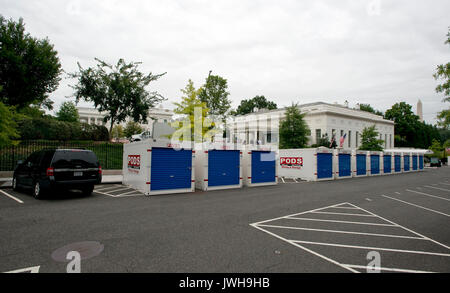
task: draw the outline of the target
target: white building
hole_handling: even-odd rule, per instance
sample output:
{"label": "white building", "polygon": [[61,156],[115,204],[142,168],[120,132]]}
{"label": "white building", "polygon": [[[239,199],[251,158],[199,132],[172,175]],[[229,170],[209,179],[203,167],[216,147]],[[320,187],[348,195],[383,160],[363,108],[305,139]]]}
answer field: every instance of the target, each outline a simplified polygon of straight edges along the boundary
{"label": "white building", "polygon": [[[168,123],[172,121],[173,111],[168,109],[164,109],[161,104],[158,108],[151,108],[148,115],[147,123],[140,123],[141,127],[145,130],[152,130],[153,124],[156,122],[164,123]],[[96,108],[81,107],[77,107],[80,119],[80,122],[92,124],[109,126],[108,122],[102,122],[106,114],[99,112]],[[119,124],[124,127],[129,120]]]}
{"label": "white building", "polygon": [[[339,147],[339,139],[346,134],[346,138],[343,147],[349,149],[357,149],[361,143],[361,134],[364,128],[375,125],[380,137],[384,142],[384,148],[390,149],[394,148],[394,122],[385,119],[381,116],[357,109],[348,108],[348,105],[331,104],[322,102],[299,105],[300,111],[306,114],[304,118],[310,129],[309,145],[315,144],[318,138],[322,137],[326,134],[330,140],[335,135]],[[279,141],[279,122],[284,118],[285,108],[269,111],[262,111],[240,116],[232,117],[227,123],[229,142],[233,141],[245,144],[271,144],[278,145]]]}

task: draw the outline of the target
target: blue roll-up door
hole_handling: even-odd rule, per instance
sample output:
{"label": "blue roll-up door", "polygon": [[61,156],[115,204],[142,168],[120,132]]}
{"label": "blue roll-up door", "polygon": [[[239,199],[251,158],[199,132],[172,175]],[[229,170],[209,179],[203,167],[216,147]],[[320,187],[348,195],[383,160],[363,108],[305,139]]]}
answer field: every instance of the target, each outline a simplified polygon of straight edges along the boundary
{"label": "blue roll-up door", "polygon": [[391,173],[392,165],[391,167],[392,162],[392,158],[391,155],[385,155],[384,157],[383,164],[384,162],[384,167],[383,169],[384,173]]}
{"label": "blue roll-up door", "polygon": [[333,177],[332,160],[332,154],[330,153],[318,153],[317,156],[317,177],[318,179],[331,178]]}
{"label": "blue roll-up door", "polygon": [[240,151],[236,150],[211,150],[208,154],[208,186],[212,187],[215,186],[238,185],[240,182]]}
{"label": "blue roll-up door", "polygon": [[351,155],[349,154],[339,154],[339,177],[351,176]]}
{"label": "blue roll-up door", "polygon": [[422,170],[424,169],[424,158],[423,156],[419,156],[419,169]]}
{"label": "blue roll-up door", "polygon": [[356,156],[356,163],[357,175],[366,175],[367,169],[367,164],[366,159],[367,161],[367,157],[366,155],[358,154]]}
{"label": "blue roll-up door", "polygon": [[410,156],[404,156],[404,171],[409,171],[410,169]]}
{"label": "blue roll-up door", "polygon": [[370,166],[371,172],[371,174],[379,174],[380,172],[380,159],[379,155],[370,155],[371,163],[371,168]]}
{"label": "blue roll-up door", "polygon": [[417,170],[418,168],[417,159],[417,155],[413,155],[412,157],[413,161],[413,170]]}
{"label": "blue roll-up door", "polygon": [[399,155],[395,155],[394,160],[395,160],[394,164],[395,162],[394,170],[395,168],[395,172],[401,172],[401,156]]}
{"label": "blue roll-up door", "polygon": [[192,180],[192,150],[176,150],[169,148],[152,148],[151,177],[151,190],[159,190],[182,189],[191,188]]}
{"label": "blue roll-up door", "polygon": [[276,171],[275,158],[275,153],[268,151],[252,151],[252,167],[251,165],[252,174],[251,183],[263,183],[272,182],[276,181],[275,175]]}

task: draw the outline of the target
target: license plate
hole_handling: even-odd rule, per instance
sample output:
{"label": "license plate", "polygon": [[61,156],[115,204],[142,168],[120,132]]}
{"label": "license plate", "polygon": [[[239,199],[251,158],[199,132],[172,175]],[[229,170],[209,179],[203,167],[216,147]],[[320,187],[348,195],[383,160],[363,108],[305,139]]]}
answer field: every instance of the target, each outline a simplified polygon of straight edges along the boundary
{"label": "license plate", "polygon": [[74,172],[74,176],[77,177],[83,176],[83,172]]}

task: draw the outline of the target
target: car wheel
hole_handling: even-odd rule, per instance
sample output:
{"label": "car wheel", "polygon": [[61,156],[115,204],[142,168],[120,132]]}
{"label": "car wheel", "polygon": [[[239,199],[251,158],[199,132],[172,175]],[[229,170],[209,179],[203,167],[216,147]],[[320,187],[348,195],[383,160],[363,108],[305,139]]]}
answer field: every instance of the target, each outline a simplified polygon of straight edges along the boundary
{"label": "car wheel", "polygon": [[18,190],[17,181],[16,177],[13,177],[12,184],[12,188],[15,192],[16,191]]}
{"label": "car wheel", "polygon": [[33,195],[35,199],[42,199],[43,195],[43,191],[41,187],[39,182],[35,182],[33,186]]}
{"label": "car wheel", "polygon": [[94,188],[93,184],[92,186],[86,187],[82,189],[82,191],[85,196],[90,196],[92,193],[94,189]]}

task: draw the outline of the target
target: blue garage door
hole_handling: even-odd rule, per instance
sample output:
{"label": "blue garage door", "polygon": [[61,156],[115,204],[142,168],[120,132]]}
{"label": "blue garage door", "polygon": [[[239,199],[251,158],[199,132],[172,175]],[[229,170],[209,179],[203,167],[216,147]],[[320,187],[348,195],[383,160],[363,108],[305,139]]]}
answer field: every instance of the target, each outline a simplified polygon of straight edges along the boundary
{"label": "blue garage door", "polygon": [[413,163],[413,170],[417,170],[418,168],[417,159],[417,155],[413,155],[412,157]]}
{"label": "blue garage door", "polygon": [[391,163],[392,165],[392,159],[391,155],[385,155],[384,158],[384,162],[383,160],[384,166],[384,173],[391,173],[391,167],[392,169]]}
{"label": "blue garage door", "polygon": [[410,169],[410,156],[404,156],[404,171],[409,171]]}
{"label": "blue garage door", "polygon": [[240,151],[236,150],[213,150],[209,151],[208,158],[208,186],[215,186],[238,185],[240,182],[240,173],[239,175],[240,167]]}
{"label": "blue garage door", "polygon": [[395,162],[395,167],[394,165],[395,171],[396,172],[401,172],[401,157],[400,155],[396,155],[394,158]]}
{"label": "blue garage door", "polygon": [[317,178],[320,179],[327,178],[331,178],[333,177],[332,164],[332,154],[330,153],[318,153],[317,156]]}
{"label": "blue garage door", "polygon": [[351,155],[349,154],[339,154],[339,177],[351,176]]}
{"label": "blue garage door", "polygon": [[268,151],[252,151],[252,183],[262,183],[273,182],[276,180],[275,175],[276,168],[275,161],[275,153]]}
{"label": "blue garage door", "polygon": [[181,189],[191,188],[192,162],[192,150],[176,150],[169,148],[153,148],[152,151],[151,176],[151,190],[158,190]]}
{"label": "blue garage door", "polygon": [[371,168],[371,174],[379,174],[380,172],[380,159],[379,155],[372,155],[370,156],[371,160],[371,165],[370,170]]}
{"label": "blue garage door", "polygon": [[423,159],[424,160],[423,156],[419,156],[419,169],[422,170],[424,169],[424,163]]}
{"label": "blue garage door", "polygon": [[358,154],[357,156],[356,154],[357,174],[358,175],[366,175],[367,163],[367,157],[366,155]]}

